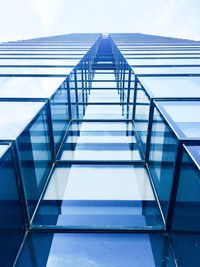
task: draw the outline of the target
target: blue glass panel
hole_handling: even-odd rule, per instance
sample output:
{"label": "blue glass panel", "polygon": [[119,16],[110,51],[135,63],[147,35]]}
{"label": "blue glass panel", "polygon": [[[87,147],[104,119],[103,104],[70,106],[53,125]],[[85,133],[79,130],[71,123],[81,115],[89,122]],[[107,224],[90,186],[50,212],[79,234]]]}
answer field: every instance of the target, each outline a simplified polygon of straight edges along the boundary
{"label": "blue glass panel", "polygon": [[46,181],[52,162],[52,156],[50,148],[49,131],[47,122],[47,118],[46,109],[43,109],[30,126],[26,128],[17,140],[19,151],[19,155],[22,169],[23,179],[29,212],[30,216],[31,216],[39,198],[41,192]]}
{"label": "blue glass panel", "polygon": [[16,256],[18,251],[25,232],[24,225],[24,221],[21,203],[20,194],[19,194],[17,177],[15,171],[15,167],[14,160],[12,154],[11,149],[8,149],[0,158],[0,180],[1,184],[0,189],[0,262],[1,266],[11,266]]}
{"label": "blue glass panel", "polygon": [[174,134],[169,127],[159,112],[154,108],[153,126],[152,124],[151,140],[149,161],[149,165],[150,171],[161,205],[163,212],[166,217],[168,208],[168,203],[170,195],[173,178],[174,164],[176,157],[178,141]]}
{"label": "blue glass panel", "polygon": [[140,141],[142,145],[144,152],[146,149],[146,141],[148,125],[149,113],[150,102],[149,97],[145,91],[144,89],[140,88],[138,89],[137,90],[136,100],[135,113],[135,118],[134,122],[136,126],[137,131],[139,135]]}
{"label": "blue glass panel", "polygon": [[87,267],[93,266],[120,267],[124,266],[129,267],[161,267],[165,266],[172,267],[176,267],[170,246],[167,238],[161,235],[133,234],[51,234],[31,234],[28,237],[17,262],[16,267],[23,267],[21,266],[32,267],[34,266],[43,267],[57,266],[62,267],[78,267],[82,266]]}
{"label": "blue glass panel", "polygon": [[200,256],[199,258],[200,252],[200,235],[195,233],[196,234],[171,234],[171,236],[172,244],[178,266],[185,267],[196,266],[200,266]]}
{"label": "blue glass panel", "polygon": [[140,152],[140,147],[137,141],[137,135],[135,134],[134,125],[131,123],[118,122],[114,123],[106,122],[85,122],[77,124],[75,123],[72,123],[67,134],[65,143],[64,143],[60,154],[58,159],[65,160],[99,160],[103,161],[116,160],[120,161],[129,160],[129,161],[136,160],[141,160],[142,156]]}
{"label": "blue glass panel", "polygon": [[200,101],[171,101],[173,102],[168,101],[164,101],[161,103],[159,103],[160,108],[162,108],[166,113],[165,117],[166,116],[171,120],[172,128],[173,126],[175,132],[179,135],[180,138],[188,137],[189,138],[200,138],[200,116],[199,118],[200,110]]}
{"label": "blue glass panel", "polygon": [[55,146],[56,152],[58,151],[61,141],[69,124],[69,119],[70,121],[69,115],[69,111],[68,98],[66,85],[67,84],[63,83],[50,100],[51,112],[52,119],[53,131]]}
{"label": "blue glass panel", "polygon": [[181,65],[199,65],[200,63],[200,59],[188,59],[190,58],[184,59],[173,59],[175,58],[169,59],[150,59],[146,58],[148,59],[129,59],[127,60],[128,64],[135,66],[156,66],[158,67],[160,65]]}
{"label": "blue glass panel", "polygon": [[[173,229],[181,230],[200,231],[200,212],[199,214],[200,206],[200,196],[199,192],[200,188],[200,173],[199,169],[193,160],[188,154],[187,150],[184,150],[179,181],[177,196],[174,211]],[[199,153],[199,147],[189,147],[192,151],[196,150],[196,154]]]}
{"label": "blue glass panel", "polygon": [[110,229],[114,228],[118,229],[125,228],[145,228],[162,229],[163,224],[157,204],[152,190],[146,170],[143,165],[139,166],[107,165],[68,165],[55,168],[47,188],[33,222],[36,225],[41,225],[59,227],[90,228],[102,228]]}

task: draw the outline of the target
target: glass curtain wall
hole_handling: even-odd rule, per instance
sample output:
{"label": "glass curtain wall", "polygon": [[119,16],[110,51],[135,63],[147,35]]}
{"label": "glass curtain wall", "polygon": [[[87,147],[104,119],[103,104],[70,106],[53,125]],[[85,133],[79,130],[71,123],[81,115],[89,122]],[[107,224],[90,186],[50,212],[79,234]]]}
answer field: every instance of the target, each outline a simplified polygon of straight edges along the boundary
{"label": "glass curtain wall", "polygon": [[0,119],[0,178],[2,182],[0,193],[1,204],[0,227],[1,265],[6,267],[97,266],[187,267],[199,265],[199,190],[199,157],[200,135],[199,127],[200,89],[200,42],[140,34],[69,34],[0,44],[0,113],[4,115]]}

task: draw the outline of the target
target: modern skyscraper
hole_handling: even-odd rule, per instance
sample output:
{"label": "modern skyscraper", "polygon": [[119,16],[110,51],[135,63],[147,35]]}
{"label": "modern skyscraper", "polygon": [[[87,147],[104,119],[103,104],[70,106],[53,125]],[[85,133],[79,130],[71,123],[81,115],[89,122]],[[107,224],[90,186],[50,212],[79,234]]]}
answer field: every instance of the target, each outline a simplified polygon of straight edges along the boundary
{"label": "modern skyscraper", "polygon": [[81,267],[130,267],[187,267],[200,265],[200,172],[200,42],[134,33],[136,34],[73,34],[2,43],[0,49],[0,175],[1,182],[0,193],[0,267]]}

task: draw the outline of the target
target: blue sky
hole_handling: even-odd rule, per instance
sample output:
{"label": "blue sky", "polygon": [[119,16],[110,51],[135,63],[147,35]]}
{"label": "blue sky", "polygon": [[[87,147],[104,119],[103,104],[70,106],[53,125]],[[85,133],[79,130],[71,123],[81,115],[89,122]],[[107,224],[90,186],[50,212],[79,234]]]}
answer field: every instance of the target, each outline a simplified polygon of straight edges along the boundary
{"label": "blue sky", "polygon": [[1,7],[0,12],[0,21],[1,25],[0,32],[0,41],[24,39],[35,37],[54,35],[76,32],[100,32],[104,33],[111,32],[137,32],[192,39],[200,40],[200,21],[199,17],[200,5],[200,0],[108,0],[0,0]]}

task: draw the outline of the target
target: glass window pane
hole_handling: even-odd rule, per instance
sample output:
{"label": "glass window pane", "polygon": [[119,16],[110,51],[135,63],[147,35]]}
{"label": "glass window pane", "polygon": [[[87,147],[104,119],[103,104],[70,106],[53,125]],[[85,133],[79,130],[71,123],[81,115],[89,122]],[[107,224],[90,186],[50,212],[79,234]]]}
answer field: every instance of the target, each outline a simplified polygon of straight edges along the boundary
{"label": "glass window pane", "polygon": [[12,266],[16,256],[21,244],[23,237],[25,233],[24,214],[22,210],[20,195],[18,185],[18,179],[15,168],[14,159],[11,147],[8,145],[0,145],[0,184],[1,182],[0,191],[0,241],[0,260],[2,266]]}
{"label": "glass window pane", "polygon": [[64,78],[49,78],[51,77],[43,78],[39,77],[35,78],[27,77],[16,77],[14,78],[7,78],[5,81],[4,79],[1,83],[1,77],[0,80],[0,97],[27,98],[50,98],[52,95],[58,88],[62,83],[64,80]]}
{"label": "glass window pane", "polygon": [[[184,152],[182,162],[180,175],[177,195],[176,202],[174,210],[173,229],[183,230],[190,231],[198,231],[200,228],[200,216],[199,212],[200,204],[200,197],[199,193],[200,187],[200,175],[199,166],[192,160],[194,159],[197,163],[199,160],[200,147],[194,146],[195,147],[188,146]],[[191,156],[187,153],[191,153]],[[197,160],[196,159],[197,156]]]}
{"label": "glass window pane", "polygon": [[24,129],[35,116],[44,105],[44,102],[0,102],[0,114],[5,114],[2,116],[0,116],[0,139],[7,140],[14,139],[18,138],[17,137]]}
{"label": "glass window pane", "polygon": [[72,165],[64,167],[57,167],[54,171],[42,201],[34,219],[34,225],[41,224],[49,226],[84,228],[119,228],[123,227],[130,228],[145,228],[150,226],[158,228],[162,228],[162,222],[152,189],[149,180],[146,170],[143,166],[101,165]]}
{"label": "glass window pane", "polygon": [[167,114],[166,114],[171,120],[172,121],[175,129],[174,130],[181,136],[190,138],[193,137],[199,138],[200,136],[200,115],[199,117],[200,111],[200,102],[196,101],[175,101],[171,102],[162,102],[161,107],[163,107]]}
{"label": "glass window pane", "polygon": [[78,267],[82,266],[86,267],[93,266],[106,266],[110,267],[112,266],[119,267],[123,266],[130,267],[134,266],[147,267],[163,267],[163,262],[170,267],[175,267],[176,265],[174,261],[172,252],[167,238],[161,235],[135,234],[73,234],[30,234],[27,239],[17,262],[16,267],[29,266],[33,266],[33,262],[37,266],[43,266],[47,267],[54,266],[64,267],[69,266]]}
{"label": "glass window pane", "polygon": [[178,98],[187,97],[200,97],[200,78],[198,77],[186,77],[188,78],[180,77],[141,77],[139,79],[147,91],[151,93],[153,98],[154,97],[158,98],[161,97],[180,97]]}
{"label": "glass window pane", "polygon": [[149,159],[149,164],[150,170],[153,180],[160,202],[164,214],[167,218],[168,208],[168,204],[170,196],[174,169],[174,164],[176,157],[178,142],[176,137],[162,117],[155,109],[154,114],[151,136],[150,154]]}
{"label": "glass window pane", "polygon": [[49,130],[47,122],[47,116],[45,108],[40,113],[31,125],[23,131],[21,135],[18,137],[17,142],[19,150],[19,157],[21,165],[23,181],[30,218],[36,206],[43,188],[47,179],[52,163],[52,153],[50,145]]}

